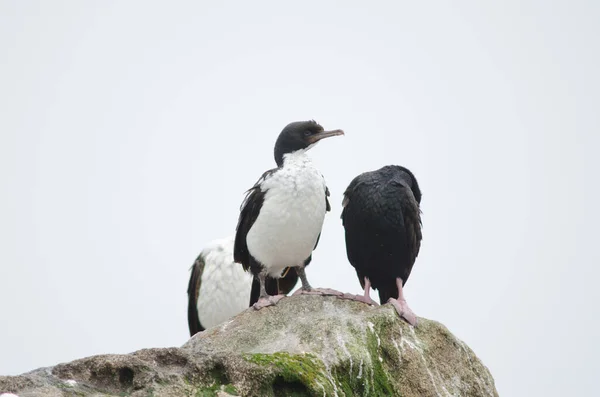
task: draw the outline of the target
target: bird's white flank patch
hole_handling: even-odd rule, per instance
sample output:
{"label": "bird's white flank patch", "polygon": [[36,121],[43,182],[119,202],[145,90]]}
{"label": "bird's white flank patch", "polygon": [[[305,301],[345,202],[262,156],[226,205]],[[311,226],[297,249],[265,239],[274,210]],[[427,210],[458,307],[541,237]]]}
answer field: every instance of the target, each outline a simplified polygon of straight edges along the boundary
{"label": "bird's white flank patch", "polygon": [[212,241],[201,253],[205,265],[202,275],[201,285],[198,297],[197,306],[200,322],[206,329],[220,324],[248,308],[252,283],[252,276],[250,272],[244,271],[242,265],[234,262],[233,255],[234,235],[226,238]]}

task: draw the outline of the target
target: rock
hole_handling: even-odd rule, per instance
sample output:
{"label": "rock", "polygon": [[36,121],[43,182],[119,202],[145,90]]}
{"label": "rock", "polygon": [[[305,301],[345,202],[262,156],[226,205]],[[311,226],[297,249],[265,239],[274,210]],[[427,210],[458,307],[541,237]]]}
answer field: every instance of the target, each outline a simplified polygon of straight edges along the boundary
{"label": "rock", "polygon": [[260,396],[386,396],[391,395],[414,396],[497,396],[493,378],[488,370],[468,347],[437,322],[421,318],[415,329],[399,318],[390,305],[375,307],[334,297],[296,296],[283,299],[275,306],[256,311],[249,309],[224,324],[197,334],[180,348],[146,349],[125,355],[99,355],[48,368],[43,368],[16,377],[0,377],[0,392],[13,393],[20,397],[39,396]]}

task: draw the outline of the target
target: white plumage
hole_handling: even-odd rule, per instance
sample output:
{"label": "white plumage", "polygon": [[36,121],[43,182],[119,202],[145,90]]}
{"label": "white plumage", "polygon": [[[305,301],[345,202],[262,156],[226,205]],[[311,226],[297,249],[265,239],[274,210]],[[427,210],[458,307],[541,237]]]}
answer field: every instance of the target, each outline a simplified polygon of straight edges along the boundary
{"label": "white plumage", "polygon": [[212,241],[200,254],[205,264],[201,279],[201,285],[197,302],[197,308],[201,324],[207,329],[220,324],[248,308],[252,284],[252,274],[243,270],[241,265],[234,262],[233,255],[234,235],[226,238]]}
{"label": "white plumage", "polygon": [[283,167],[268,176],[260,185],[260,189],[266,193],[258,217],[247,234],[246,241],[250,254],[266,268],[270,276],[279,277],[284,267],[301,265],[312,253],[322,228],[326,211],[326,202],[325,195],[326,187],[324,179],[320,172],[316,169],[306,154],[306,150],[300,150],[284,155]]}

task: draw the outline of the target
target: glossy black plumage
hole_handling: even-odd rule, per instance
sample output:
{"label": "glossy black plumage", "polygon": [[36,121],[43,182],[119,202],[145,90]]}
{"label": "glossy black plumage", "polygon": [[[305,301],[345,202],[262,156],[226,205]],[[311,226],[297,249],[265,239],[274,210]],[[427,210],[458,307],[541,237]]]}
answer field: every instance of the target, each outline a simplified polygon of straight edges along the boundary
{"label": "glossy black plumage", "polygon": [[188,324],[190,335],[191,336],[197,333],[205,330],[199,319],[197,307],[197,301],[201,285],[201,278],[205,265],[201,255],[199,255],[193,264],[187,291],[188,295]]}
{"label": "glossy black plumage", "polygon": [[401,278],[405,286],[409,277],[420,248],[422,236],[420,210],[421,193],[416,178],[408,169],[400,166],[385,166],[378,170],[361,174],[352,180],[344,194],[342,220],[345,230],[346,249],[348,260],[355,269],[363,289],[365,276],[369,279],[373,288],[378,290],[381,304],[386,303],[389,298],[397,298],[399,293],[395,278]]}
{"label": "glossy black plumage", "polygon": [[234,249],[234,262],[241,263],[245,271],[250,269],[255,276],[260,270],[260,266],[250,254],[247,246],[246,237],[257,218],[259,214],[263,204],[266,191],[261,190],[261,183],[279,169],[275,168],[264,172],[257,182],[246,192],[246,196],[240,208],[240,213],[236,230]]}

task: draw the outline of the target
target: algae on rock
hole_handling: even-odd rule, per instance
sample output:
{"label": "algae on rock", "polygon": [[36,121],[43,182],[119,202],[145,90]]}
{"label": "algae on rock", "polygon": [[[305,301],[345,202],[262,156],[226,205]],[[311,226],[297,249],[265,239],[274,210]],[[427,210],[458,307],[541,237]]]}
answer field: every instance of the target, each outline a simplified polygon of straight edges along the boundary
{"label": "algae on rock", "polygon": [[417,327],[413,328],[400,319],[390,305],[375,307],[334,297],[296,296],[283,299],[275,306],[256,311],[249,309],[223,324],[195,335],[180,348],[146,349],[127,355],[112,355],[96,356],[31,372],[17,377],[0,377],[0,392],[13,392],[21,397],[42,395],[53,396],[81,395],[85,396],[118,395],[143,396],[341,396],[498,396],[493,379],[488,370],[468,347],[437,322],[421,318]]}

